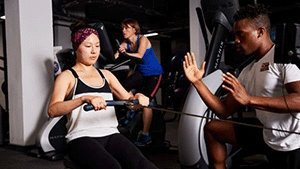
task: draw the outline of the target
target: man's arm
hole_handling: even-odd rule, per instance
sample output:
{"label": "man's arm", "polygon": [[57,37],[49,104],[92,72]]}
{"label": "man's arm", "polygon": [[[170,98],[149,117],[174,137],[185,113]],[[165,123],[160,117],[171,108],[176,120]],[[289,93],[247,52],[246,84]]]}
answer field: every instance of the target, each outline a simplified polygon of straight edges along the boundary
{"label": "man's arm", "polygon": [[240,104],[234,100],[234,97],[230,94],[227,96],[224,102],[213,94],[210,91],[207,87],[202,81],[202,78],[204,74],[205,70],[204,71],[205,66],[205,62],[203,62],[200,69],[198,69],[195,58],[194,54],[192,52],[190,55],[188,52],[186,56],[185,54],[185,61],[183,62],[183,66],[185,74],[187,78],[194,86],[197,90],[200,96],[206,105],[213,111],[214,111],[219,118],[225,118],[236,111],[240,106]]}
{"label": "man's arm", "polygon": [[229,85],[227,86],[223,85],[223,88],[229,91],[233,98],[235,100],[241,104],[242,105],[251,107],[262,110],[278,113],[299,112],[300,112],[300,81],[293,82],[289,83],[286,84],[285,87],[288,93],[286,96],[276,97],[266,97],[252,96],[246,93],[245,89],[232,74],[228,73],[223,75],[223,81]]}

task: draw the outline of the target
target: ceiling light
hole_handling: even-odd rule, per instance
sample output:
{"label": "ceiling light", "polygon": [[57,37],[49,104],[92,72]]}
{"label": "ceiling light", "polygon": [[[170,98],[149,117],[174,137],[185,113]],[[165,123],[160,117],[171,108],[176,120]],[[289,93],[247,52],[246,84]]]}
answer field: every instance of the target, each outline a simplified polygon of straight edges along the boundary
{"label": "ceiling light", "polygon": [[5,15],[1,16],[0,19],[6,20],[4,19],[6,19]]}
{"label": "ceiling light", "polygon": [[145,37],[157,36],[159,34],[155,32],[156,33],[152,33],[144,34]]}

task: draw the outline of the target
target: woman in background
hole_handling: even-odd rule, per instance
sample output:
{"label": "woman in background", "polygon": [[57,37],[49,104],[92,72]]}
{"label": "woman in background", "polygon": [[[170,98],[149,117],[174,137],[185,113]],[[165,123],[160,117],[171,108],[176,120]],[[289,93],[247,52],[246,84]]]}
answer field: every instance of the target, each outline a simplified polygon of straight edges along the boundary
{"label": "woman in background", "polygon": [[[156,56],[152,48],[151,43],[148,38],[140,34],[140,28],[137,20],[130,18],[123,20],[122,25],[122,32],[125,40],[120,45],[119,51],[116,52],[115,57],[117,59],[120,53],[125,53],[130,56],[139,58],[144,60],[144,64],[138,64],[137,71],[136,71],[126,79],[121,83],[127,91],[131,91],[133,89],[143,89],[142,92],[145,95],[150,98],[150,102],[154,97],[158,90],[161,80],[163,72],[163,69],[156,57]],[[136,142],[134,144],[137,146],[144,146],[151,143],[152,139],[149,133],[150,128],[153,116],[152,109],[148,108],[143,108],[143,130],[140,132]]]}

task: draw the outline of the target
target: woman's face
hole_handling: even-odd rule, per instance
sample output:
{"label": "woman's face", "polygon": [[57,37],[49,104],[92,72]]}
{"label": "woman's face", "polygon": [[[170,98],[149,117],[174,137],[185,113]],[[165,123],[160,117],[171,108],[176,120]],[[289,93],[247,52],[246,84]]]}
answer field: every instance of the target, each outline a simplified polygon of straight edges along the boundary
{"label": "woman's face", "polygon": [[137,34],[136,33],[135,27],[134,29],[131,25],[122,25],[122,32],[125,39],[127,39],[133,35]]}
{"label": "woman's face", "polygon": [[94,64],[97,60],[99,56],[100,52],[100,41],[97,35],[96,35],[92,33],[90,36],[89,36],[81,43],[76,51],[77,58],[77,62],[80,62],[85,64],[90,65]]}

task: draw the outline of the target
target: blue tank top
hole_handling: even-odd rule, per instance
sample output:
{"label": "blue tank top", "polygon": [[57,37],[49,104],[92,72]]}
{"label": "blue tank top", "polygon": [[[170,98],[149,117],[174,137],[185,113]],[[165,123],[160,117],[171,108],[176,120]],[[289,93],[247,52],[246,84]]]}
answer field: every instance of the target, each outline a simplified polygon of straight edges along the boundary
{"label": "blue tank top", "polygon": [[[159,75],[164,73],[163,70],[163,69],[158,60],[152,48],[153,47],[148,47],[150,48],[147,48],[143,57],[144,63],[145,64],[138,64],[138,71],[144,76]],[[130,44],[128,41],[127,45],[127,49],[129,53],[137,53],[139,46],[139,41],[140,35],[138,35],[137,38],[137,49],[136,51],[132,51],[130,48]]]}

